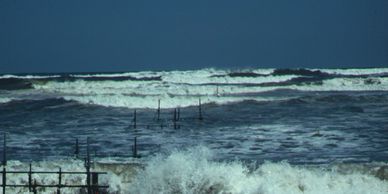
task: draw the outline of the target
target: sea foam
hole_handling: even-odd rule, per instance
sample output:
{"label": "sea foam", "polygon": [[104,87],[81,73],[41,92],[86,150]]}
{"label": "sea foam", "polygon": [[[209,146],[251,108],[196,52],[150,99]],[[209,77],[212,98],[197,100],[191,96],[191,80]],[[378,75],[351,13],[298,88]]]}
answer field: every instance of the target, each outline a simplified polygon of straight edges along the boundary
{"label": "sea foam", "polygon": [[[101,175],[100,185],[109,185],[108,193],[122,193],[149,194],[160,193],[167,194],[171,193],[194,194],[224,193],[237,194],[321,194],[345,194],[349,193],[356,194],[363,194],[368,193],[379,194],[388,193],[388,172],[385,164],[367,165],[358,164],[350,165],[342,164],[329,167],[317,166],[293,166],[286,162],[274,163],[267,162],[257,166],[248,164],[238,161],[214,161],[212,151],[205,147],[199,146],[185,150],[176,150],[167,155],[161,154],[144,158],[139,161],[128,160],[128,162],[116,162],[110,159],[98,159],[93,168],[94,171],[106,171],[108,175]],[[84,171],[83,161],[70,159],[66,160],[33,162],[33,170],[58,171],[59,167],[64,171]],[[37,180],[38,184],[55,184],[58,179],[58,174],[44,175],[33,174],[33,179]],[[62,183],[71,184],[85,184],[85,175],[65,175]],[[27,175],[18,174],[16,175],[8,174],[7,184],[27,184]],[[16,161],[9,161],[7,170],[28,170],[28,164]],[[78,193],[80,190],[63,188],[61,193]],[[26,192],[26,189],[7,188],[8,192]],[[54,189],[40,189],[39,193],[52,193]]]}
{"label": "sea foam", "polygon": [[347,173],[336,172],[335,168],[325,170],[318,168],[308,168],[300,166],[292,166],[286,162],[276,163],[265,163],[254,169],[250,169],[247,165],[237,161],[231,162],[216,162],[211,160],[212,154],[207,148],[199,147],[185,151],[177,151],[166,157],[160,156],[154,157],[146,163],[146,167],[137,174],[133,182],[129,185],[128,192],[133,193],[187,193],[191,194],[198,193],[215,193],[274,194],[288,194],[293,193],[297,194],[308,193],[314,194],[323,193],[339,194],[352,193],[356,194],[375,193],[388,193],[388,182],[381,180],[369,174],[363,174],[354,170]]}
{"label": "sea foam", "polygon": [[[279,90],[312,91],[388,91],[388,68],[376,68],[374,69],[326,69],[312,70],[306,69],[282,70],[270,69],[230,70],[206,69],[183,71],[149,71],[116,73],[94,74],[46,75],[1,75],[3,82],[3,89],[11,92],[6,96],[22,100],[29,100],[39,98],[61,98],[78,101],[83,104],[92,104],[110,107],[143,108],[157,108],[157,100],[162,100],[161,108],[168,108],[194,106],[198,104],[198,97],[202,98],[204,103],[224,104],[245,101],[243,100],[266,101],[280,100],[278,98],[261,95],[262,93],[275,92]],[[124,77],[131,77],[131,79],[120,79]],[[40,95],[29,95],[36,93]]]}
{"label": "sea foam", "polygon": [[266,86],[228,85],[204,85],[198,84],[194,85],[190,85],[152,81],[145,82],[137,81],[89,81],[79,80],[72,82],[61,82],[51,81],[45,84],[35,84],[34,89],[53,95],[58,95],[58,97],[63,97],[68,100],[74,100],[86,104],[93,104],[105,106],[136,108],[157,108],[157,102],[160,98],[162,108],[168,108],[194,106],[198,104],[198,98],[201,97],[204,103],[208,103],[225,104],[233,102],[240,102],[245,100],[264,101],[271,101],[285,98],[259,96],[260,93],[283,89],[302,91],[388,91],[388,77],[381,77],[379,78],[334,78],[317,83],[292,85]]}

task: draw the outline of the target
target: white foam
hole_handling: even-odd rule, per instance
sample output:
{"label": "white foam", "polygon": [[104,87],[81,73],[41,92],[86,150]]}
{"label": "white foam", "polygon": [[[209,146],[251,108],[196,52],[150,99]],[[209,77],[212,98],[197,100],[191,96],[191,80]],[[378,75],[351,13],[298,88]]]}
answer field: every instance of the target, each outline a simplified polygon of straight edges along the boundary
{"label": "white foam", "polygon": [[[323,193],[344,194],[348,193],[357,194],[363,194],[367,193],[380,194],[388,192],[388,183],[376,177],[383,178],[387,175],[385,169],[386,164],[374,164],[369,166],[351,164],[347,165],[343,164],[331,166],[293,166],[285,162],[277,163],[265,163],[257,167],[250,167],[238,161],[226,162],[213,161],[214,153],[205,147],[198,146],[187,150],[176,150],[167,155],[158,155],[142,159],[143,165],[139,164],[140,161],[127,163],[107,162],[97,162],[91,171],[99,171],[108,172],[108,174],[100,176],[99,185],[109,185],[109,193],[137,193],[142,194],[165,193],[205,194],[209,193],[254,194],[270,194],[274,193],[281,194],[319,194]],[[63,171],[74,171],[85,172],[83,160],[66,160],[32,162],[33,171],[58,171],[60,166]],[[57,184],[58,174],[33,174],[32,178],[37,180],[37,184]],[[62,182],[69,185],[85,184],[86,175],[63,175]],[[28,184],[27,174],[7,174],[7,184]],[[7,170],[28,171],[28,164],[17,161],[8,161]],[[24,189],[16,188],[6,188],[9,193],[20,193],[27,192],[28,187]],[[61,188],[61,193],[78,193],[76,189]],[[38,191],[40,193],[53,193],[56,188]]]}
{"label": "white foam", "polygon": [[[106,106],[137,108],[156,108],[158,99],[162,99],[162,108],[171,108],[179,106],[183,107],[188,106],[197,105],[199,96],[202,98],[204,103],[214,103],[223,104],[233,102],[240,102],[244,100],[255,100],[259,101],[268,100],[277,100],[280,98],[259,98],[257,94],[261,92],[265,92],[280,89],[290,89],[304,91],[388,91],[388,77],[354,78],[338,78],[323,80],[321,84],[311,84],[301,83],[297,85],[271,86],[270,87],[255,85],[256,84],[283,82],[298,77],[294,75],[276,76],[270,76],[274,69],[264,69],[248,70],[251,72],[268,75],[268,76],[248,77],[213,76],[216,75],[226,75],[232,71],[228,70],[205,69],[200,70],[186,71],[169,71],[151,72],[151,71],[110,74],[72,75],[77,77],[104,76],[108,77],[119,76],[147,77],[156,76],[162,76],[162,81],[137,81],[133,80],[115,81],[86,81],[81,79],[74,81],[48,81],[43,83],[35,82],[33,85],[35,91],[40,93],[40,96],[44,96],[64,98],[70,100],[75,100],[82,103],[88,103]],[[366,74],[364,73],[388,72],[388,68],[382,68],[378,69],[327,70],[322,71],[330,71],[339,73],[343,72],[351,74],[357,73]],[[249,72],[246,70],[240,70],[240,72]],[[25,98],[29,98],[29,95],[24,95]]]}
{"label": "white foam", "polygon": [[9,102],[13,100],[12,98],[4,97],[0,97],[0,103],[5,103]]}
{"label": "white foam", "polygon": [[[273,72],[273,69],[267,69],[245,70],[241,70],[238,72],[251,72],[259,74],[267,75],[268,76],[250,77],[231,77],[226,75],[233,71],[227,70],[203,69],[199,70],[187,71],[178,71],[162,72],[162,77],[163,81],[170,83],[178,83],[201,84],[207,84],[211,83],[216,84],[240,84],[247,83],[254,84],[272,82],[280,82],[289,80],[298,76],[294,75],[276,76],[270,76],[269,74]],[[223,76],[217,76],[221,74]]]}
{"label": "white foam", "polygon": [[[78,160],[62,160],[58,161],[54,161],[32,162],[32,171],[54,171],[58,172],[60,166],[62,171],[78,171],[82,172],[85,171],[82,161]],[[57,184],[58,178],[58,174],[32,174],[32,180],[36,180],[38,184],[53,185]],[[62,184],[73,185],[85,184],[86,176],[84,175],[62,175]],[[7,184],[28,184],[28,174],[13,174],[7,173]],[[7,171],[29,171],[28,163],[24,163],[17,161],[8,161],[7,167]],[[28,193],[28,188],[12,188],[8,187],[6,191],[9,193]],[[63,193],[76,193],[76,189],[63,188],[61,191]],[[42,190],[38,189],[39,193],[53,193],[57,188],[52,189]]]}
{"label": "white foam", "polygon": [[0,78],[1,79],[15,78],[22,79],[39,79],[52,78],[56,78],[61,76],[59,75],[54,75],[46,76],[30,75],[22,75],[24,76],[18,75],[7,74],[5,75],[1,75]]}
{"label": "white foam", "polygon": [[140,108],[156,108],[158,99],[162,100],[162,108],[171,108],[179,106],[183,107],[197,105],[200,95],[204,103],[212,103],[223,104],[233,102],[239,102],[246,100],[266,101],[284,99],[286,98],[263,98],[245,94],[262,92],[280,89],[290,89],[304,91],[388,91],[388,78],[378,78],[376,77],[372,79],[379,83],[370,84],[366,83],[369,78],[336,78],[322,81],[322,84],[312,84],[264,87],[256,86],[226,85],[189,85],[152,81],[148,82],[130,81],[89,81],[79,80],[72,82],[57,82],[53,81],[43,84],[34,84],[34,88],[50,94],[55,94],[70,100],[75,100],[84,103],[88,103],[106,106]]}
{"label": "white foam", "polygon": [[[388,91],[388,78],[386,77],[383,78],[379,77],[375,77],[371,78],[337,78],[326,80],[324,80],[322,85],[303,85],[297,86],[295,85],[289,86],[286,88],[307,91]],[[373,80],[380,83],[377,84],[369,84],[365,83],[370,79],[374,79]]]}
{"label": "white foam", "polygon": [[185,193],[190,194],[199,193],[241,193],[248,194],[252,193],[269,194],[275,193],[280,194],[286,194],[293,193],[297,194],[308,193],[314,194],[325,193],[339,194],[352,193],[356,194],[373,193],[379,194],[388,192],[388,183],[370,175],[357,172],[351,172],[347,174],[342,174],[335,171],[327,171],[317,168],[307,168],[291,166],[287,163],[266,163],[262,165],[254,171],[250,171],[248,167],[239,162],[215,162],[211,160],[212,155],[207,148],[200,147],[182,152],[177,151],[167,157],[159,156],[155,157],[148,161],[145,169],[140,171],[128,188],[125,192],[130,193]]}
{"label": "white foam", "polygon": [[[158,100],[161,99],[161,108],[171,108],[182,107],[197,106],[199,97],[195,96],[136,96],[114,95],[91,95],[89,96],[64,96],[64,99],[69,100],[74,100],[86,104],[93,104],[111,107],[119,107],[142,108],[150,108],[154,109],[158,108]],[[284,97],[283,98],[265,97],[231,97],[203,96],[200,101],[204,104],[208,103],[225,104],[236,102],[240,102],[245,100],[266,101],[279,100],[288,99]]]}
{"label": "white foam", "polygon": [[270,87],[259,87],[235,85],[192,85],[169,83],[154,81],[147,82],[131,81],[90,81],[78,80],[73,82],[59,82],[51,81],[44,84],[35,84],[33,85],[35,89],[51,92],[67,94],[73,94],[77,95],[84,94],[90,95],[91,94],[108,94],[139,95],[216,95],[218,90],[218,95],[224,95],[244,93],[266,91],[274,89]]}
{"label": "white foam", "polygon": [[159,76],[159,74],[158,72],[148,71],[142,71],[138,72],[132,72],[114,73],[106,73],[88,74],[70,74],[69,76],[77,78],[83,78],[100,77],[110,78],[113,77],[126,77],[128,76],[138,78],[144,77]]}
{"label": "white foam", "polygon": [[353,69],[314,69],[316,70],[320,70],[320,71],[332,74],[350,75],[364,75],[377,74],[388,73],[388,68],[366,68],[364,69],[360,68],[357,68]]}

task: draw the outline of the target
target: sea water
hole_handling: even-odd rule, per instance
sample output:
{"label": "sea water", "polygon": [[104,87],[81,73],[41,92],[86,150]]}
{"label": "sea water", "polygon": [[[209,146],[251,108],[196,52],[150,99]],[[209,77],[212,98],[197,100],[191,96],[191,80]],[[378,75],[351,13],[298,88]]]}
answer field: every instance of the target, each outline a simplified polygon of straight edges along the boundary
{"label": "sea water", "polygon": [[[27,170],[30,161],[36,169],[56,170],[60,167],[66,170],[84,170],[83,161],[74,159],[75,139],[79,139],[81,156],[85,156],[86,138],[90,138],[90,146],[95,169],[109,172],[102,181],[110,186],[110,193],[388,193],[388,167],[388,68],[371,68],[367,69],[241,69],[237,70],[209,69],[186,71],[159,71],[100,73],[81,73],[0,75],[0,131],[6,132],[8,169]],[[37,181],[54,184],[58,175],[37,177]],[[139,159],[131,158],[134,137],[137,137]],[[26,182],[25,178],[16,175],[7,180],[13,183]],[[71,183],[86,180],[81,176],[70,176],[65,179]],[[173,124],[175,108],[179,108],[179,120]],[[136,108],[136,128],[133,120]],[[157,109],[161,106],[159,120]],[[201,112],[198,108],[201,100]],[[70,193],[75,190],[63,190]]]}

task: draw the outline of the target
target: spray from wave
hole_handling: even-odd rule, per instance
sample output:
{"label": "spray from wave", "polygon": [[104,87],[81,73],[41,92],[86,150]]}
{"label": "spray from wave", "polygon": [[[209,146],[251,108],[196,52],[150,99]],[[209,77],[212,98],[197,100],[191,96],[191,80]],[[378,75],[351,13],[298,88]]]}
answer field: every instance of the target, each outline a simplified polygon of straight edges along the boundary
{"label": "spray from wave", "polygon": [[328,170],[292,166],[286,162],[278,163],[266,163],[261,165],[257,168],[253,169],[242,163],[237,161],[231,162],[220,162],[212,161],[212,154],[207,148],[201,147],[198,147],[184,151],[176,151],[166,157],[160,155],[153,158],[146,163],[146,167],[142,170],[140,170],[128,188],[128,193],[182,193],[193,194],[224,193],[267,194],[276,193],[280,194],[293,193],[330,193],[334,194],[353,193],[388,193],[388,183],[375,177],[370,174],[363,174],[354,170],[346,173],[340,173],[333,168]]}
{"label": "spray from wave", "polygon": [[[203,194],[218,193],[241,194],[287,194],[291,193],[300,194],[318,194],[322,193],[341,194],[351,193],[356,194],[363,194],[368,193],[379,194],[388,193],[388,169],[386,164],[341,164],[325,168],[314,166],[292,166],[286,162],[274,163],[267,162],[258,166],[245,164],[239,161],[213,161],[213,152],[205,147],[200,146],[184,150],[176,150],[166,155],[161,154],[137,161],[129,160],[124,163],[122,158],[120,162],[107,158],[97,160],[92,170],[108,172],[106,176],[101,176],[100,185],[109,185],[108,193],[118,193],[152,194],[157,193],[174,194],[178,193],[187,194]],[[70,160],[46,161],[36,162],[32,164],[34,170],[45,171],[58,171],[59,167],[64,171],[84,171],[83,161],[68,159]],[[42,175],[34,174],[32,178],[37,180],[38,184],[55,184],[58,178],[56,174],[48,175]],[[70,184],[84,184],[86,180],[84,175],[67,175],[63,177],[63,183]],[[8,184],[27,184],[27,176],[20,174],[9,174],[7,180]],[[28,168],[28,164],[17,161],[9,161],[8,170],[24,171]],[[61,193],[77,193],[80,191],[73,188],[63,188]],[[12,192],[17,193],[27,192],[28,188],[13,188]],[[41,193],[51,193],[55,190],[47,188],[39,191]]]}

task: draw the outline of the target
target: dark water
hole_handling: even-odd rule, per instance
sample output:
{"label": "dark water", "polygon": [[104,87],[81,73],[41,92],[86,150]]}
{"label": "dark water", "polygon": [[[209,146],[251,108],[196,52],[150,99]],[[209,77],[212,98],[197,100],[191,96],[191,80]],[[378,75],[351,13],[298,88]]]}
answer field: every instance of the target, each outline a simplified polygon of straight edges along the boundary
{"label": "dark water", "polygon": [[33,160],[48,159],[73,155],[75,138],[79,138],[83,150],[86,138],[90,137],[92,150],[96,150],[98,156],[121,156],[133,154],[131,148],[134,136],[138,138],[140,153],[145,156],[175,148],[188,147],[200,144],[217,151],[219,159],[242,159],[263,161],[268,160],[274,161],[287,160],[293,163],[325,163],[335,161],[357,162],[384,161],[388,160],[388,92],[312,92],[276,91],[261,95],[282,95],[286,94],[299,96],[293,99],[266,102],[246,101],[224,105],[208,104],[203,106],[203,121],[198,120],[198,107],[189,107],[180,109],[179,129],[174,129],[172,120],[173,116],[173,109],[162,109],[160,122],[156,120],[156,110],[150,109],[137,109],[137,128],[133,128],[133,109],[107,107],[92,105],[86,105],[60,99],[14,101],[0,105],[0,128],[8,132],[8,148],[9,158],[21,160]]}
{"label": "dark water", "polygon": [[[65,171],[75,171],[84,170],[83,158],[86,151],[86,139],[89,138],[94,171],[103,171],[109,173],[100,179],[100,183],[109,185],[109,193],[339,193],[387,193],[388,159],[388,68],[372,69],[258,69],[230,70],[208,69],[185,71],[62,74],[0,75],[0,134],[6,132],[7,148],[7,170],[28,170],[30,160],[34,170],[55,171],[60,167]],[[40,184],[54,184],[58,178],[57,174],[34,176]],[[7,175],[7,184],[26,184],[28,176]],[[87,178],[76,175],[63,177],[66,184],[85,182]],[[141,159],[130,158],[135,137]],[[80,143],[81,160],[74,159],[76,138]],[[7,192],[18,193],[28,192],[26,188],[7,188]],[[80,191],[62,188],[63,193],[77,193]],[[156,119],[159,99],[161,108],[160,119]],[[43,193],[54,193],[54,188],[39,191]],[[133,120],[136,109],[136,128]],[[199,112],[199,99],[202,104]]]}

